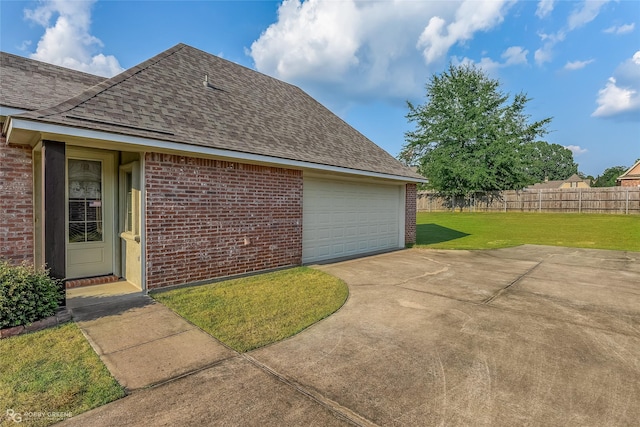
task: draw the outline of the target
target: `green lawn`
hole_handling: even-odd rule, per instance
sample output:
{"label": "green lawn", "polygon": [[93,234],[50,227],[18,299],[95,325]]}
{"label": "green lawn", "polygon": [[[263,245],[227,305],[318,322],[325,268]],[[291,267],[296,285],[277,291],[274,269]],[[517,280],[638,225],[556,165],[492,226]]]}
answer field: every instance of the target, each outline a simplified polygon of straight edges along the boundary
{"label": "green lawn", "polygon": [[[61,326],[19,336],[0,340],[0,408],[2,412],[1,425],[22,425],[45,426],[102,405],[124,396],[124,391],[111,375],[84,337],[79,329],[72,321]],[[6,417],[8,409],[15,418]],[[23,420],[17,424],[18,416]]]}
{"label": "green lawn", "polygon": [[152,294],[153,298],[164,304],[191,322],[237,351],[244,352],[278,341],[293,335],[333,313],[344,304],[348,295],[348,288],[341,280],[320,271],[304,267],[291,269],[199,286],[184,288]]}
{"label": "green lawn", "polygon": [[449,249],[480,249],[509,247],[524,244],[531,244],[617,250],[640,251],[640,216],[634,215],[535,213],[458,213],[444,212],[432,213],[420,212],[417,216],[417,246],[423,247]]}

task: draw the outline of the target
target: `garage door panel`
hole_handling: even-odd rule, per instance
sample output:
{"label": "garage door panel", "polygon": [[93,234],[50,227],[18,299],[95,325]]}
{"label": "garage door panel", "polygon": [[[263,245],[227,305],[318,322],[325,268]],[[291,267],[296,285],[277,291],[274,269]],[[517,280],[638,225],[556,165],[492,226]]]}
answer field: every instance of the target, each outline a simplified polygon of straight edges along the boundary
{"label": "garage door panel", "polygon": [[400,240],[401,190],[400,186],[366,184],[353,182],[345,182],[305,178],[303,200],[303,262],[312,262],[382,250],[398,248]]}

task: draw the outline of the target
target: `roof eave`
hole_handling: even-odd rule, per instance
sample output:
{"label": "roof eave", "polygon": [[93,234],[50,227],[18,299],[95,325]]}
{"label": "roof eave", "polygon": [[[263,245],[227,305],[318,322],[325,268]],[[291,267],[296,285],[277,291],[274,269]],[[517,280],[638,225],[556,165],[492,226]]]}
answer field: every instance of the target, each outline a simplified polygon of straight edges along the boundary
{"label": "roof eave", "polygon": [[28,110],[4,105],[0,105],[0,116],[12,116],[26,112],[30,111]]}
{"label": "roof eave", "polygon": [[128,135],[42,122],[26,118],[9,117],[10,124],[7,128],[7,141],[11,141],[11,132],[17,130],[39,132],[43,134],[67,136],[77,138],[112,142],[127,145],[142,151],[146,149],[155,151],[181,153],[187,155],[219,157],[242,161],[271,164],[276,166],[300,169],[308,169],[333,173],[353,175],[364,177],[375,178],[412,183],[426,183],[427,180],[404,175],[354,169],[343,167],[257,154],[207,147]]}
{"label": "roof eave", "polygon": [[637,161],[637,162],[628,169],[621,175],[617,178],[617,180],[621,180],[626,178],[626,177],[631,174],[629,173],[633,170],[638,166],[640,165],[640,160]]}

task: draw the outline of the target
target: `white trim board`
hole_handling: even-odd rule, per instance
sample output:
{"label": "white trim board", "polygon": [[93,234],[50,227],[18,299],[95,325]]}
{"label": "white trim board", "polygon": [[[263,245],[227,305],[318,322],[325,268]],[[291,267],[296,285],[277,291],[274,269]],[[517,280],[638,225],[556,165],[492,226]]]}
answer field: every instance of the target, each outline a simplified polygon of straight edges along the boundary
{"label": "white trim board", "polygon": [[11,124],[7,133],[7,140],[11,141],[11,133],[15,129],[40,132],[46,134],[70,136],[76,138],[99,140],[124,144],[130,146],[137,151],[150,151],[149,148],[162,152],[183,153],[187,155],[218,157],[251,162],[264,163],[291,168],[317,170],[327,172],[385,179],[412,183],[425,182],[427,181],[404,176],[360,170],[276,157],[201,146],[158,140],[94,130],[71,127],[16,118],[10,118]]}

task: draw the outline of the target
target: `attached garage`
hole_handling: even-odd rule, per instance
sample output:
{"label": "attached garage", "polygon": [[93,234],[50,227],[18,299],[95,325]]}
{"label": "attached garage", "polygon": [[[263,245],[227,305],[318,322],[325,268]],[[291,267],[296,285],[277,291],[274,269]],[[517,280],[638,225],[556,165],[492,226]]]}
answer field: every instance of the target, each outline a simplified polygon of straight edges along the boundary
{"label": "attached garage", "polygon": [[416,241],[416,185],[425,180],[297,87],[181,43],[116,76],[107,79],[0,52],[1,89],[0,106],[0,156],[5,177],[0,171],[0,212],[11,212],[0,217],[2,256],[16,262],[27,261],[40,266],[47,265],[54,277],[71,282],[71,286],[123,278],[144,291],[178,285],[206,283],[214,279],[401,248]]}
{"label": "attached garage", "polygon": [[404,186],[400,185],[326,179],[305,177],[303,184],[303,241],[302,262],[308,263],[393,249],[404,247],[404,197]]}

